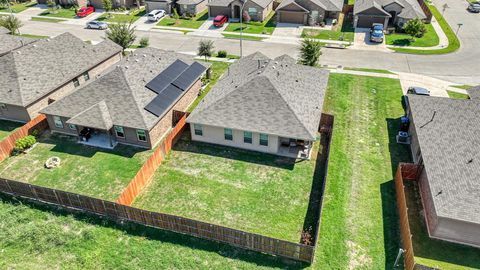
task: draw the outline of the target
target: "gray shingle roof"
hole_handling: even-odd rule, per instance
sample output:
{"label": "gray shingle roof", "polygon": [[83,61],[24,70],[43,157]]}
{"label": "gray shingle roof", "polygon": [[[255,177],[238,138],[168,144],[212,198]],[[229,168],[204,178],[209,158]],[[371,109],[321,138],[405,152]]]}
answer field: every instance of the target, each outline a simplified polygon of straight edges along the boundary
{"label": "gray shingle roof", "polygon": [[434,205],[438,216],[467,221],[480,224],[480,117],[480,100],[463,100],[435,97],[429,97],[408,95],[413,120],[421,151]]}
{"label": "gray shingle roof", "polygon": [[[213,6],[228,7],[231,3],[235,1],[236,0],[210,0],[207,5],[208,6]],[[249,0],[254,3],[255,3],[261,7],[264,8],[268,6],[274,0]]]}
{"label": "gray shingle roof", "polygon": [[177,4],[182,5],[196,5],[205,1],[207,0],[178,0],[177,3]]}
{"label": "gray shingle roof", "polygon": [[480,99],[480,85],[475,87],[474,87],[467,90],[467,92],[471,99]]}
{"label": "gray shingle roof", "polygon": [[68,123],[100,128],[102,125],[108,129],[113,125],[149,130],[161,119],[145,110],[145,106],[158,95],[144,86],[170,65],[178,59],[190,64],[194,62],[193,57],[152,48],[137,49],[133,54],[125,58],[117,65],[106,71],[102,76],[67,96],[53,103],[41,111],[43,113],[71,118]]}
{"label": "gray shingle roof", "polygon": [[382,8],[395,2],[399,4],[400,6],[404,7],[401,12],[396,16],[407,19],[412,19],[417,18],[424,19],[427,17],[424,13],[417,0],[393,0],[395,1],[389,0],[356,0],[354,6],[354,14],[360,14],[365,11],[373,7],[377,8],[390,16],[391,15]]}
{"label": "gray shingle roof", "polygon": [[38,40],[30,38],[19,36],[11,35],[7,33],[1,33],[2,29],[0,26],[0,56],[1,56],[13,50],[20,48]]}
{"label": "gray shingle roof", "polygon": [[0,73],[0,102],[10,104],[21,106],[26,106],[36,101],[40,98],[111,57],[121,51],[121,47],[109,40],[106,40],[96,45],[91,45],[86,43],[69,33],[65,33],[51,39],[41,39],[32,44],[25,46],[0,57],[0,70],[5,71]]}
{"label": "gray shingle roof", "polygon": [[6,28],[2,26],[0,26],[0,35],[7,34],[11,33],[9,32],[11,31]]}
{"label": "gray shingle roof", "polygon": [[[313,3],[318,6],[327,11],[341,11],[343,7],[343,0],[309,0]],[[294,2],[304,9],[309,11],[308,6],[304,6],[302,5],[302,1],[298,2],[294,0],[283,0],[277,8],[276,10],[278,10]]]}
{"label": "gray shingle roof", "polygon": [[316,136],[321,115],[324,94],[328,79],[329,71],[291,63],[292,58],[283,56],[272,60],[253,60],[265,57],[258,52],[242,59],[231,65],[229,70],[211,91],[207,95],[187,119],[187,122],[271,134],[291,138],[314,140]]}

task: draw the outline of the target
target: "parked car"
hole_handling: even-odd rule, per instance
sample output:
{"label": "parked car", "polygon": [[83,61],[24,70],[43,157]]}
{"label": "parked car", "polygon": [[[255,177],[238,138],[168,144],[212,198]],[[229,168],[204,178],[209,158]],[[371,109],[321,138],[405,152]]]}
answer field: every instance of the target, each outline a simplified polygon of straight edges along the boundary
{"label": "parked car", "polygon": [[89,29],[97,29],[104,30],[108,28],[108,24],[104,22],[96,21],[91,21],[87,23],[86,26]]}
{"label": "parked car", "polygon": [[76,14],[79,17],[85,17],[89,15],[95,11],[95,8],[93,6],[89,6],[87,7],[83,7],[78,10]]}
{"label": "parked car", "polygon": [[370,31],[370,41],[373,42],[379,43],[383,43],[384,37],[384,31],[383,24],[378,23],[374,23],[373,25],[372,23],[372,27]]}
{"label": "parked car", "polygon": [[225,15],[218,15],[214,18],[213,23],[213,25],[216,27],[222,27],[227,21],[228,23],[228,17]]}
{"label": "parked car", "polygon": [[421,95],[430,96],[430,91],[426,89],[421,87],[417,87],[413,86],[408,88],[407,93],[410,94]]}
{"label": "parked car", "polygon": [[467,9],[469,9],[467,10],[473,13],[480,13],[480,3],[470,3]]}
{"label": "parked car", "polygon": [[148,21],[150,21],[155,22],[159,20],[163,17],[165,16],[165,10],[152,10],[147,16]]}

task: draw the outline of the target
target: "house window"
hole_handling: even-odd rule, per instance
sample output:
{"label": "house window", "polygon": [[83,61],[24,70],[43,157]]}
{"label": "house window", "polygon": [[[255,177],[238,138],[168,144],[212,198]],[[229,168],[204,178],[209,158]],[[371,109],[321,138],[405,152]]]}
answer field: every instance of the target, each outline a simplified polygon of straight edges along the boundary
{"label": "house window", "polygon": [[117,137],[124,138],[125,138],[125,135],[123,127],[118,126],[114,126],[115,132]]}
{"label": "house window", "polygon": [[60,117],[58,116],[53,116],[53,120],[54,120],[55,127],[59,128],[63,128],[63,123]]}
{"label": "house window", "polygon": [[88,71],[83,73],[83,77],[85,81],[88,81],[90,78]]}
{"label": "house window", "polygon": [[74,87],[78,87],[80,84],[78,78],[73,79],[72,81],[74,85]]}
{"label": "house window", "polygon": [[8,109],[7,108],[6,104],[2,103],[0,103],[0,109],[4,110]]}
{"label": "house window", "polygon": [[147,141],[146,134],[145,130],[143,130],[137,129],[136,131],[137,135],[137,139],[140,141],[146,142]]}
{"label": "house window", "polygon": [[229,140],[232,141],[233,139],[233,133],[232,129],[225,128],[224,131],[224,136],[225,140]]}
{"label": "house window", "polygon": [[72,124],[69,124],[69,128],[73,130],[76,130],[76,125]]}
{"label": "house window", "polygon": [[244,143],[248,143],[251,144],[252,142],[252,132],[246,131],[244,131]]}
{"label": "house window", "polygon": [[268,146],[268,135],[266,134],[260,134],[259,144],[263,146]]}
{"label": "house window", "polygon": [[194,124],[194,131],[195,135],[199,136],[203,136],[203,132],[202,125],[198,124]]}

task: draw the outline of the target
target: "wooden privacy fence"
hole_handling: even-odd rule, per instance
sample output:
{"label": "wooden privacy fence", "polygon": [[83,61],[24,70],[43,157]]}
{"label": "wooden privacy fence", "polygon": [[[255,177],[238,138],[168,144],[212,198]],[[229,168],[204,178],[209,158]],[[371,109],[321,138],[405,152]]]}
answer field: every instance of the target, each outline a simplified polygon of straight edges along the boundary
{"label": "wooden privacy fence", "polygon": [[433,16],[432,13],[429,8],[425,2],[425,0],[417,0],[419,4],[426,16],[426,19],[423,21],[427,23],[431,23],[432,17]]}
{"label": "wooden privacy fence", "polygon": [[418,166],[414,164],[399,163],[395,177],[395,182],[397,205],[399,216],[400,222],[400,226],[401,240],[403,245],[404,253],[404,262],[406,270],[413,270],[415,266],[414,253],[408,215],[408,211],[404,188],[404,179],[412,180],[416,180],[416,174],[418,170]]}
{"label": "wooden privacy fence", "polygon": [[116,219],[125,220],[152,227],[189,235],[210,240],[226,243],[237,247],[310,263],[313,259],[314,251],[315,247],[307,245],[285,241],[256,234],[198,221],[173,215],[166,214],[148,211],[112,202],[81,195],[6,179],[0,178],[0,192],[16,196],[24,197],[42,202],[45,202],[76,210],[80,210],[99,215],[110,217]]}
{"label": "wooden privacy fence", "polygon": [[[175,142],[186,127],[186,119],[189,113],[175,112],[175,116],[178,120],[174,127],[167,135],[151,156],[150,156],[127,186],[122,192],[117,200],[118,203],[130,206],[135,199],[148,184],[152,178],[156,170],[161,164],[164,158],[170,151]],[[182,113],[180,117],[177,114]]]}
{"label": "wooden privacy fence", "polygon": [[31,134],[35,130],[40,131],[44,130],[48,127],[48,123],[46,119],[45,115],[40,115],[35,118],[21,127],[14,131],[7,137],[0,141],[0,162],[9,157],[14,149],[15,145],[15,141],[21,138]]}

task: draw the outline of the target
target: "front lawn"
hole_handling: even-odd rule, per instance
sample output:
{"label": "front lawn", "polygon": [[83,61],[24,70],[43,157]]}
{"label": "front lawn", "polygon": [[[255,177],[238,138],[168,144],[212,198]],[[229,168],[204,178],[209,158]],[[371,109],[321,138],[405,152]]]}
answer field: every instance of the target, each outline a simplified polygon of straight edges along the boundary
{"label": "front lawn", "polygon": [[241,38],[243,40],[260,41],[265,39],[266,38],[255,36],[242,35],[242,36],[239,34],[230,34],[222,33],[223,37],[227,39],[239,39]]}
{"label": "front lawn", "polygon": [[424,47],[430,47],[435,46],[439,44],[439,38],[435,30],[431,24],[425,24],[427,31],[422,38],[416,38],[412,41],[410,36],[404,33],[397,33],[385,35],[386,39],[386,44],[389,45],[403,46]]}
{"label": "front lawn", "polygon": [[158,26],[175,27],[198,29],[208,18],[208,10],[206,10],[196,15],[196,17],[192,18],[180,18],[177,20],[169,16],[164,17],[166,18],[161,19],[159,23],[157,24]]}
{"label": "front lawn", "polygon": [[347,70],[357,71],[366,72],[376,73],[389,74],[396,74],[387,70],[380,69],[362,68],[345,67],[342,69]]}
{"label": "front lawn", "polygon": [[341,26],[334,26],[334,29],[330,30],[314,29],[309,28],[305,28],[302,32],[302,37],[307,38],[311,38],[327,40],[335,40],[352,42],[354,38],[354,31],[353,24],[351,20],[347,20],[346,16]]}
{"label": "front lawn", "polygon": [[140,8],[142,9],[135,9],[131,10],[128,14],[106,13],[103,14],[95,20],[99,21],[103,21],[109,23],[127,23],[134,22],[146,14],[146,12],[144,8]]}
{"label": "front lawn", "polygon": [[239,22],[235,22],[229,23],[225,30],[223,31],[230,32],[239,32],[243,29],[244,34],[245,33],[258,34],[266,34],[271,35],[275,29],[276,25],[276,20],[274,12],[271,12],[265,19],[263,22],[259,22],[251,21],[247,23],[245,22],[242,23],[242,28]]}
{"label": "front lawn", "polygon": [[63,18],[72,19],[76,17],[76,12],[74,7],[72,7],[70,8],[50,9],[47,10],[41,13],[40,16],[53,17]]}
{"label": "front lawn", "polygon": [[[34,6],[38,3],[34,1],[30,1],[32,2],[18,3],[10,3],[11,12],[14,13],[18,13],[23,11],[30,7]],[[2,3],[0,6],[0,12],[10,12],[10,10],[8,6],[6,4]]]}
{"label": "front lawn", "polygon": [[299,242],[307,211],[319,144],[315,143],[312,160],[294,163],[294,160],[267,154],[227,147],[191,141],[189,132],[186,131],[157,171],[149,187],[134,201],[134,207],[181,216],[294,242]]}
{"label": "front lawn", "polygon": [[457,99],[468,99],[470,98],[468,94],[465,94],[452,91],[447,90],[447,93],[450,98]]}
{"label": "front lawn", "polygon": [[[146,160],[151,152],[146,150],[119,144],[114,150],[106,150],[82,145],[77,143],[73,136],[44,134],[39,140],[38,144],[30,152],[9,158],[0,163],[0,176],[5,178],[81,194],[108,200],[116,200],[117,198]],[[61,164],[58,168],[50,169],[44,168],[44,164],[49,157],[58,156],[61,160]]]}
{"label": "front lawn", "polygon": [[0,120],[0,141],[2,140],[11,134],[12,132],[13,131],[19,127],[23,126],[23,124],[22,123],[4,120]]}
{"label": "front lawn", "polygon": [[455,270],[480,269],[480,249],[429,238],[423,215],[423,211],[418,186],[415,182],[411,181],[404,182],[409,220],[415,258],[415,262],[435,269],[450,270]]}
{"label": "front lawn", "polygon": [[44,17],[33,17],[32,16],[31,21],[38,21],[45,22],[58,23],[66,21],[67,20],[54,18]]}

